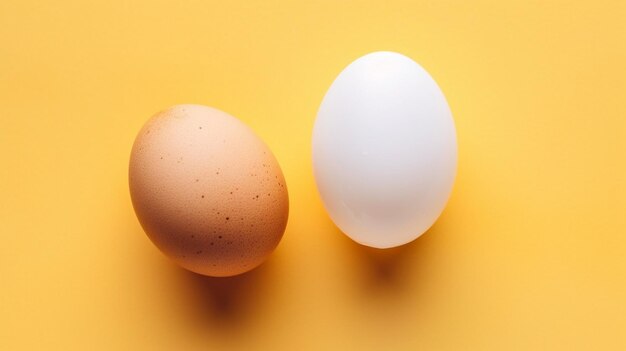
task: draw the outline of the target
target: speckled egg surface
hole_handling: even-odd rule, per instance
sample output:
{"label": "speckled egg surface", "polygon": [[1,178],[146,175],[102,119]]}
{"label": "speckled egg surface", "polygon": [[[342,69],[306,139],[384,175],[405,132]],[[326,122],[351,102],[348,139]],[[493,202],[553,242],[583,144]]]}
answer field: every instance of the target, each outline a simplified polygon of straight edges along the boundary
{"label": "speckled egg surface", "polygon": [[262,263],[278,244],[286,227],[288,215],[288,196],[284,177],[277,161],[265,143],[241,121],[217,109],[198,105],[177,105],[157,114],[148,121],[139,133],[132,148],[129,171],[130,194],[136,214],[145,232],[161,251],[184,268],[208,276],[231,276],[251,270]]}

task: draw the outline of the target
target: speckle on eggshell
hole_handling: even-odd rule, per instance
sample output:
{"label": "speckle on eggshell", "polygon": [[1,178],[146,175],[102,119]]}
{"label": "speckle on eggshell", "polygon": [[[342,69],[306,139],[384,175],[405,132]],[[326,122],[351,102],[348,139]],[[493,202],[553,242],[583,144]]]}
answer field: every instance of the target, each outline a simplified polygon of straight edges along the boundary
{"label": "speckle on eggshell", "polygon": [[[136,138],[131,155],[129,171],[129,181],[131,197],[138,219],[149,237],[161,251],[184,268],[208,276],[231,276],[251,270],[262,263],[278,244],[286,227],[288,215],[288,197],[281,169],[268,147],[241,121],[219,110],[199,105],[179,105],[158,113],[148,121]],[[278,182],[269,182],[256,177],[256,170],[264,167]],[[215,233],[219,233],[218,238],[228,245],[214,244]],[[247,219],[231,222],[230,217]],[[268,196],[258,197],[266,192]]]}

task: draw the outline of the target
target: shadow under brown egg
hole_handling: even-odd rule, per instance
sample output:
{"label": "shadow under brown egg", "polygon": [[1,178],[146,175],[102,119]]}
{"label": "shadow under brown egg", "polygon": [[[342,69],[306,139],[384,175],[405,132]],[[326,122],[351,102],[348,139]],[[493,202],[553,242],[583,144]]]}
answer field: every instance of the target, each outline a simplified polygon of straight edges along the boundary
{"label": "shadow under brown egg", "polygon": [[180,289],[179,299],[185,299],[184,307],[181,311],[186,321],[198,329],[208,328],[225,332],[232,337],[233,333],[244,335],[247,330],[254,327],[255,320],[263,316],[257,312],[267,304],[271,302],[268,290],[276,279],[271,258],[255,269],[236,276],[219,278],[201,275],[176,267],[175,276]]}

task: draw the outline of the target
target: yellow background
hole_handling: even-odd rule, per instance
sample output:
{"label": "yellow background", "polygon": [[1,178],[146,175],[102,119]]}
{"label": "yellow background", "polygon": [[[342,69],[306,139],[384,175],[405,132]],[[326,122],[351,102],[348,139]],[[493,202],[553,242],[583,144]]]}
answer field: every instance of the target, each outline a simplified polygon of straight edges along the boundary
{"label": "yellow background", "polygon": [[[247,1],[1,1],[0,7],[0,350],[97,349],[201,350],[218,348],[306,350],[310,349],[549,350],[626,350],[626,1],[371,1],[360,3],[337,1]],[[428,233],[406,247],[381,252],[360,247],[339,233],[322,207],[311,170],[311,133],[318,105],[335,76],[352,60],[377,49],[399,51],[421,63],[439,83],[453,111],[458,134],[459,168],[453,195],[442,217]],[[249,274],[229,279],[203,278],[179,269],[158,252],[142,231],[134,215],[126,185],[130,147],[141,125],[155,112],[178,103],[202,103],[227,111],[250,125],[271,147],[284,170],[290,193],[291,213],[284,239],[266,264]]]}

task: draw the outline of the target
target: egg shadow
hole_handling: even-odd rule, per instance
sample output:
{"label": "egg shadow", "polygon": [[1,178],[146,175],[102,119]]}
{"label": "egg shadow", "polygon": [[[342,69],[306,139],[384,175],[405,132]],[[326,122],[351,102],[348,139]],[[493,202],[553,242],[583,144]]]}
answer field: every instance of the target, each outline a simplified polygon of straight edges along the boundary
{"label": "egg shadow", "polygon": [[214,277],[204,276],[175,266],[176,274],[180,280],[181,292],[181,298],[186,300],[185,304],[188,310],[190,321],[199,327],[208,327],[215,329],[237,331],[245,331],[245,326],[250,324],[251,319],[255,316],[255,312],[263,301],[268,280],[272,275],[272,260],[271,258],[260,266],[248,272],[233,277]]}
{"label": "egg shadow", "polygon": [[345,248],[356,262],[357,274],[368,291],[374,291],[400,292],[408,288],[410,282],[419,279],[420,272],[431,264],[431,258],[429,254],[435,246],[437,237],[443,229],[443,224],[437,222],[423,234],[412,242],[398,247],[383,249],[374,248],[362,245],[352,240],[341,231],[338,227],[334,226],[337,235],[341,235],[343,244]]}

